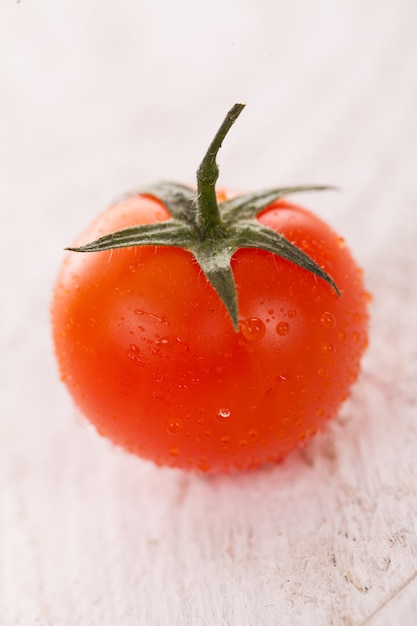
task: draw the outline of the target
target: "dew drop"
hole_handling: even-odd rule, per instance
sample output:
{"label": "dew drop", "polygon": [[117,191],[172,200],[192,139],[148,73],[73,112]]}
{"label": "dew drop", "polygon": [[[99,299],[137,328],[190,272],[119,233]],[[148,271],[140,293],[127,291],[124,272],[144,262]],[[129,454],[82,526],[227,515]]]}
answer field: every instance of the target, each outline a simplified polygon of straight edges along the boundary
{"label": "dew drop", "polygon": [[228,419],[230,417],[231,413],[230,409],[226,407],[223,407],[219,409],[217,416],[220,422],[221,421]]}
{"label": "dew drop", "polygon": [[339,236],[340,237],[337,237],[336,241],[339,248],[344,248],[345,246],[345,240],[344,238]]}
{"label": "dew drop", "polygon": [[256,428],[252,428],[248,430],[248,437],[253,440],[257,438],[258,436],[258,431]]}
{"label": "dew drop", "polygon": [[133,361],[137,362],[141,362],[143,361],[143,357],[137,345],[133,344],[131,344],[127,353],[127,356]]}
{"label": "dew drop", "polygon": [[230,443],[230,436],[228,435],[222,435],[220,441],[221,439],[221,443],[226,445]]}
{"label": "dew drop", "polygon": [[177,418],[172,418],[167,421],[166,427],[167,431],[171,434],[175,434],[179,433],[182,429],[183,427],[183,423],[181,419]]}
{"label": "dew drop", "polygon": [[340,342],[344,342],[345,341],[347,336],[345,331],[340,331],[338,335],[338,338]]}
{"label": "dew drop", "polygon": [[330,374],[328,370],[324,368],[319,368],[317,373],[318,373],[319,376],[324,379],[330,379]]}
{"label": "dew drop", "polygon": [[179,449],[175,447],[171,447],[169,450],[169,455],[174,457],[178,456],[179,452]]}
{"label": "dew drop", "polygon": [[295,309],[292,309],[288,310],[288,317],[290,318],[294,318],[296,315],[296,311]]}
{"label": "dew drop", "polygon": [[283,321],[277,324],[276,329],[277,334],[281,336],[285,336],[289,334],[290,330],[290,326],[287,322]]}
{"label": "dew drop", "polygon": [[265,326],[263,322],[258,318],[254,317],[244,321],[241,328],[243,336],[249,341],[253,342],[262,339],[265,334]]}
{"label": "dew drop", "polygon": [[276,382],[281,383],[285,382],[287,380],[287,376],[285,374],[281,374],[277,376],[275,380]]}
{"label": "dew drop", "polygon": [[323,327],[329,329],[334,328],[336,323],[336,320],[332,313],[328,312],[324,312],[320,318],[320,322]]}
{"label": "dew drop", "polygon": [[325,343],[322,344],[321,349],[324,354],[330,354],[334,352],[334,348],[333,344],[325,342]]}

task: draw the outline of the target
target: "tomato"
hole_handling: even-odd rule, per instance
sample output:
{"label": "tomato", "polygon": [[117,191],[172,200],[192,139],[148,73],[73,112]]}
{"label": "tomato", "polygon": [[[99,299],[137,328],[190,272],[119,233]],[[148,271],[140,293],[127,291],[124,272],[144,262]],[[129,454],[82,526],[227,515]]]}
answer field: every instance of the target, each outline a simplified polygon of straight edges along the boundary
{"label": "tomato", "polygon": [[[211,274],[195,260],[199,255],[176,245],[130,245],[80,254],[68,251],[55,287],[52,305],[53,338],[61,376],[79,409],[94,424],[98,432],[129,451],[158,464],[194,470],[224,472],[255,467],[280,460],[310,437],[338,412],[360,370],[360,360],[367,344],[369,295],[364,286],[363,275],[341,237],[313,213],[280,198],[261,209],[253,220],[259,226],[279,234],[308,256],[325,274],[326,280],[293,261],[258,247],[239,247],[229,256],[238,299],[237,323],[216,286],[206,277]],[[137,193],[117,202],[95,220],[78,241],[76,246],[139,225],[167,227],[173,215],[164,202],[148,193]],[[220,205],[231,201],[228,191],[216,194]]]}

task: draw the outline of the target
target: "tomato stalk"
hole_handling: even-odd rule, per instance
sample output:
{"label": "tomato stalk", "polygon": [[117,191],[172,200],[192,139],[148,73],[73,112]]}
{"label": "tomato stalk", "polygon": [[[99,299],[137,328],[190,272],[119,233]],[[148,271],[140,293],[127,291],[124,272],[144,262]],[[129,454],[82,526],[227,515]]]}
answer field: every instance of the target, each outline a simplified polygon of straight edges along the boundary
{"label": "tomato stalk", "polygon": [[217,200],[215,188],[219,174],[219,169],[216,160],[218,152],[224,139],[232,126],[244,108],[245,104],[237,103],[231,108],[217,132],[210,145],[197,171],[197,222],[201,235],[202,239],[215,238],[219,236],[224,230]]}
{"label": "tomato stalk", "polygon": [[126,197],[142,195],[154,198],[161,202],[172,216],[165,221],[126,228],[102,237],[83,246],[66,248],[78,252],[94,252],[123,247],[151,245],[180,247],[192,253],[199,264],[206,277],[224,304],[236,331],[239,326],[239,315],[236,286],[231,266],[232,255],[240,248],[257,248],[270,252],[296,264],[327,282],[340,297],[340,292],[333,280],[313,259],[283,236],[272,229],[262,225],[256,218],[261,211],[280,198],[296,192],[330,189],[328,186],[312,185],[281,188],[271,188],[243,195],[218,203],[215,188],[219,173],[216,158],[223,141],[236,119],[244,108],[244,104],[235,104],[227,114],[210,145],[197,171],[197,195],[193,188],[170,182],[161,182],[130,194]]}

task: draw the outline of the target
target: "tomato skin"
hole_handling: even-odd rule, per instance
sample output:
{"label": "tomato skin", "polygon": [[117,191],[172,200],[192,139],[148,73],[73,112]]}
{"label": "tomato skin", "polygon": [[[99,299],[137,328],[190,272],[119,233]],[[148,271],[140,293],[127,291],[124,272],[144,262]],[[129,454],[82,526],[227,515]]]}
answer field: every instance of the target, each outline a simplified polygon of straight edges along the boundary
{"label": "tomato skin", "polygon": [[[94,424],[98,432],[124,448],[158,464],[195,470],[224,472],[257,467],[269,462],[277,462],[315,433],[330,418],[335,415],[359,373],[361,358],[367,344],[369,295],[364,286],[362,273],[341,238],[324,222],[306,210],[282,200],[272,204],[257,217],[261,223],[278,231],[308,254],[333,277],[343,296],[339,298],[331,286],[306,270],[261,249],[239,249],[231,260],[239,297],[239,332],[235,332],[224,306],[191,254],[179,248],[148,246],[82,254],[68,253],[57,280],[52,305],[52,322],[55,347],[62,378],[80,410]],[[167,220],[170,216],[161,202],[138,194],[112,206],[86,230],[78,244],[131,225]]]}

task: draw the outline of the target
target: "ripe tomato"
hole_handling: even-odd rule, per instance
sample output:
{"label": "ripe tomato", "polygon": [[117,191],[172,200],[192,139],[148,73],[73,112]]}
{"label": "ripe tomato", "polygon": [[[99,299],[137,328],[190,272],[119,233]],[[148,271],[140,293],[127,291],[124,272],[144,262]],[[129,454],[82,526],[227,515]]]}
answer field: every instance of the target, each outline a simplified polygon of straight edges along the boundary
{"label": "ripe tomato", "polygon": [[[367,344],[369,294],[365,290],[362,274],[341,237],[319,218],[303,208],[281,199],[268,204],[255,218],[257,223],[285,237],[329,274],[342,295],[326,280],[285,258],[264,249],[242,247],[233,252],[230,260],[238,295],[238,323],[234,329],[230,314],[191,251],[174,246],[143,245],[106,249],[89,254],[67,253],[57,281],[52,304],[53,337],[61,375],[76,403],[100,433],[130,451],[158,464],[203,471],[226,471],[251,468],[280,459],[311,436],[337,411],[359,373],[361,356]],[[139,192],[116,203],[94,221],[77,245],[135,225],[168,223],[172,216],[162,201]],[[227,191],[217,195],[227,201]]]}

